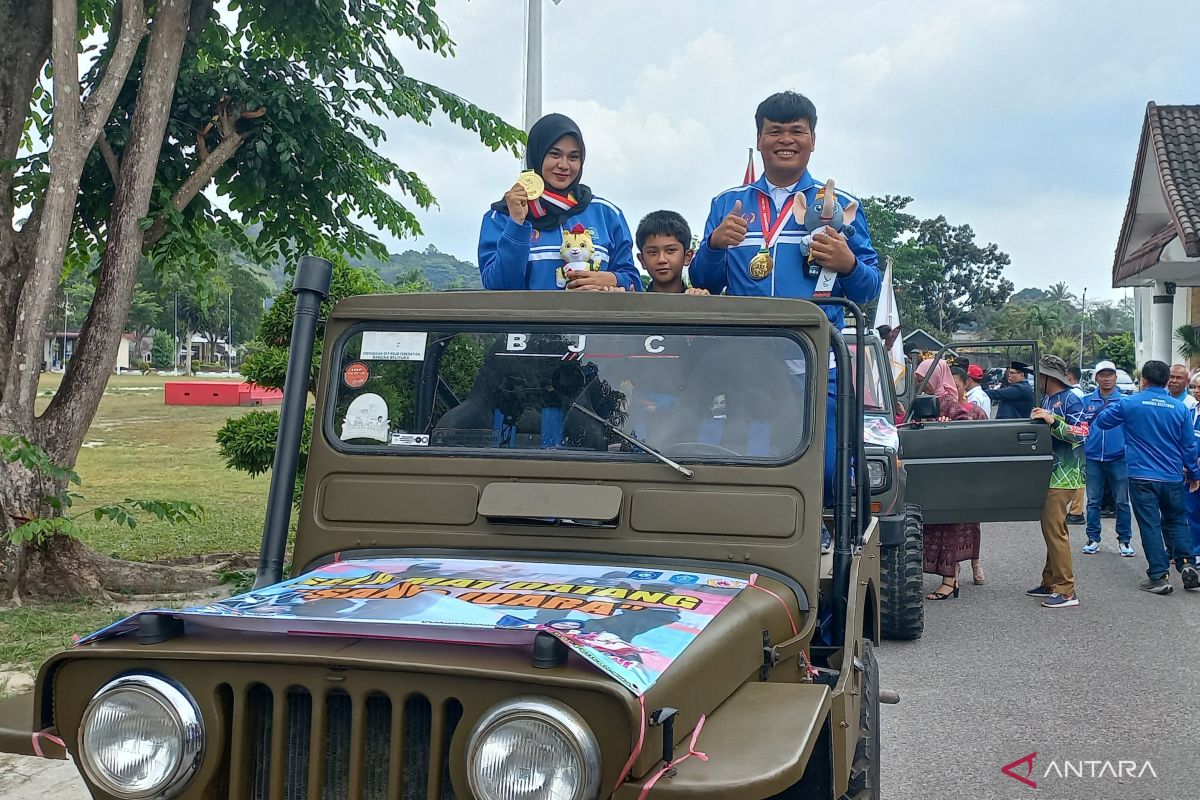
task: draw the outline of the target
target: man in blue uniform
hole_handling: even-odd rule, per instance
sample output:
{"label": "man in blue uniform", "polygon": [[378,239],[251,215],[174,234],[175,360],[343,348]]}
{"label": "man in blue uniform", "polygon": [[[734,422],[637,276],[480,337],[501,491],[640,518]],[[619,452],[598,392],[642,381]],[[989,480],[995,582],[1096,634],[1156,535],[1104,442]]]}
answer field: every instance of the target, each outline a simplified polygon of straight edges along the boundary
{"label": "man in blue uniform", "polygon": [[1102,431],[1124,426],[1131,503],[1148,563],[1147,578],[1138,588],[1161,596],[1173,592],[1168,576],[1173,558],[1186,590],[1200,589],[1200,576],[1193,565],[1193,551],[1185,504],[1185,492],[1200,490],[1200,467],[1197,463],[1197,443],[1193,433],[1192,415],[1182,402],[1172,397],[1166,387],[1171,368],[1161,360],[1146,361],[1141,372],[1141,391],[1105,407],[1096,417],[1094,427]]}
{"label": "man in blue uniform", "polygon": [[[1085,441],[1085,477],[1087,490],[1086,519],[1087,542],[1081,550],[1086,554],[1094,554],[1099,550],[1101,538],[1101,504],[1106,491],[1110,491],[1115,501],[1116,529],[1121,556],[1131,557],[1136,553],[1131,545],[1132,532],[1131,515],[1128,498],[1128,475],[1125,457],[1125,443],[1123,427],[1118,426],[1107,430],[1091,429]],[[1097,364],[1094,371],[1097,386],[1095,390],[1083,397],[1084,410],[1082,420],[1091,426],[1097,416],[1107,405],[1121,401],[1122,395],[1116,387],[1116,368],[1113,362],[1105,360]]]}
{"label": "man in blue uniform", "polygon": [[1025,419],[1030,416],[1034,403],[1033,389],[1025,377],[1033,372],[1029,365],[1019,361],[1012,361],[1005,373],[1006,385],[985,391],[994,402],[998,400],[1000,404],[995,419]]}
{"label": "man in blue uniform", "polygon": [[[818,281],[824,280],[821,292],[833,297],[844,297],[860,305],[877,299],[883,281],[862,209],[856,212],[849,237],[829,228],[808,232],[795,212],[799,195],[807,207],[814,204],[823,185],[807,171],[815,143],[816,111],[812,102],[802,95],[787,90],[768,97],[756,109],[757,146],[763,161],[764,175],[754,183],[729,189],[713,198],[702,242],[688,270],[692,285],[717,294],[811,298],[818,293]],[[827,413],[825,503],[832,504],[836,372],[831,369]],[[843,326],[842,309],[830,306],[825,312],[837,327]],[[845,208],[854,198],[839,192],[838,200]],[[805,255],[807,237],[811,259]],[[824,287],[832,276],[832,286]]]}

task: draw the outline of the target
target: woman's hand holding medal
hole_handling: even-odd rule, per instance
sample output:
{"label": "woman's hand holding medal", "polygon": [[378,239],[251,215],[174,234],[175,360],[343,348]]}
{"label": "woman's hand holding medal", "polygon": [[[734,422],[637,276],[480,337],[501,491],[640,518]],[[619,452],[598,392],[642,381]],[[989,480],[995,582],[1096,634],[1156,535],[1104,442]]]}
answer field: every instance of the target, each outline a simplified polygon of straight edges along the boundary
{"label": "woman's hand holding medal", "polygon": [[518,224],[523,224],[528,214],[528,203],[541,197],[544,191],[544,183],[541,177],[533,170],[526,170],[520,174],[516,183],[505,193],[504,198],[511,218]]}

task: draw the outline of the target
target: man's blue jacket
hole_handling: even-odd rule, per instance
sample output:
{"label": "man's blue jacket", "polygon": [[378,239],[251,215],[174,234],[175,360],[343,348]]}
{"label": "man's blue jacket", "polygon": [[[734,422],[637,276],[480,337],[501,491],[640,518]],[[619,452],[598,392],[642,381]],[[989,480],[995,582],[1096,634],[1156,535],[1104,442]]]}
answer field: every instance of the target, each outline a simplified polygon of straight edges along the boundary
{"label": "man's blue jacket", "polygon": [[[1085,459],[1106,462],[1119,460],[1125,457],[1125,439],[1123,425],[1111,429],[1103,430],[1092,427],[1085,441]],[[1122,393],[1115,388],[1107,398],[1101,395],[1099,387],[1083,397],[1084,412],[1081,419],[1091,427],[1097,415],[1108,405],[1121,401]]]}
{"label": "man's blue jacket", "polygon": [[1025,419],[1030,417],[1034,403],[1034,395],[1032,386],[1025,379],[1014,384],[1008,383],[998,388],[984,390],[993,401],[1000,401],[1000,406],[996,415],[996,419]]}
{"label": "man's blue jacket", "polygon": [[[528,219],[519,225],[506,214],[489,209],[482,220],[478,250],[478,263],[484,288],[500,290],[558,290],[555,272],[564,263],[561,255],[562,231],[557,229],[543,232],[534,230]],[[564,224],[568,230],[576,224],[580,224],[591,233],[593,244],[602,261],[604,270],[616,274],[618,285],[629,291],[640,291],[642,287],[639,271],[633,261],[633,243],[628,225],[622,213],[616,206],[601,198],[595,197],[581,213],[566,218]]]}
{"label": "man's blue jacket", "polygon": [[1200,469],[1197,465],[1197,441],[1194,435],[1192,414],[1181,401],[1172,398],[1164,387],[1147,387],[1140,392],[1123,398],[1118,402],[1110,403],[1096,416],[1094,426],[1101,430],[1110,430],[1124,426],[1129,479],[1164,482],[1180,482],[1186,473],[1188,480],[1200,480]]}
{"label": "man's blue jacket", "polygon": [[[790,211],[772,253],[774,268],[770,275],[760,280],[750,277],[749,264],[764,243],[759,198],[766,197],[773,224],[778,216],[765,175],[754,183],[726,190],[713,199],[701,244],[689,267],[690,284],[708,290],[714,294],[725,292],[730,295],[811,298],[817,281],[808,275],[801,239],[809,233]],[[853,233],[847,242],[856,259],[856,265],[850,273],[837,277],[832,292],[833,296],[846,298],[860,305],[877,299],[882,284],[877,255],[872,244],[861,204],[852,225]],[[741,214],[754,216],[742,244],[722,250],[709,247],[708,240],[713,231],[731,211],[738,200],[742,203]],[[792,191],[804,194],[807,205],[813,204],[823,183],[817,181],[806,171]],[[825,312],[840,329],[843,316],[840,308],[828,307]],[[838,191],[839,198],[843,206],[852,198]]]}

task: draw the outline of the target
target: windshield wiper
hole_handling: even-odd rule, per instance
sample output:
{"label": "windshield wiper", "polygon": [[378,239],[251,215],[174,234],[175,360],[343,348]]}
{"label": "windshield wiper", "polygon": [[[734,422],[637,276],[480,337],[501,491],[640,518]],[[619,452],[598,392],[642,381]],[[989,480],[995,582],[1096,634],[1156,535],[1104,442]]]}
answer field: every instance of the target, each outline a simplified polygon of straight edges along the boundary
{"label": "windshield wiper", "polygon": [[630,444],[645,452],[678,472],[686,479],[694,479],[694,471],[678,463],[639,440],[625,433],[618,427],[606,419],[583,407],[576,402],[572,402],[571,407],[603,425],[608,430]]}

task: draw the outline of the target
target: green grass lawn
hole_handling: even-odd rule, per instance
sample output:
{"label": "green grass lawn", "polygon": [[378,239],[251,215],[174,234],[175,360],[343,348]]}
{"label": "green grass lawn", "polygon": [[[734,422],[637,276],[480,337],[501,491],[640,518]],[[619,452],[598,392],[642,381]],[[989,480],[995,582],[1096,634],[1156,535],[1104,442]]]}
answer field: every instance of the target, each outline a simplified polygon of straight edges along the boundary
{"label": "green grass lawn", "polygon": [[[138,560],[169,559],[216,552],[257,552],[263,524],[269,475],[253,477],[225,468],[214,437],[227,418],[247,413],[247,407],[165,406],[163,386],[167,378],[159,376],[112,376],[75,467],[82,480],[83,501],[77,501],[73,513],[127,498],[185,500],[205,507],[204,523],[176,528],[144,515],[135,530],[83,518],[84,540],[98,551],[117,557]],[[47,403],[61,376],[46,375],[40,389]]]}
{"label": "green grass lawn", "polygon": [[[75,467],[83,482],[72,513],[128,498],[190,501],[205,507],[205,521],[197,525],[172,527],[143,514],[136,529],[95,522],[88,516],[81,518],[85,541],[100,552],[117,557],[136,560],[176,559],[199,554],[233,552],[258,554],[270,475],[255,478],[225,468],[214,437],[227,418],[248,412],[244,407],[165,406],[163,385],[171,377],[124,375],[111,378]],[[32,672],[50,654],[70,644],[72,634],[85,634],[124,616],[126,612],[103,603],[66,603],[0,609],[0,663]],[[39,388],[41,404],[46,404],[62,376],[45,374]]]}

